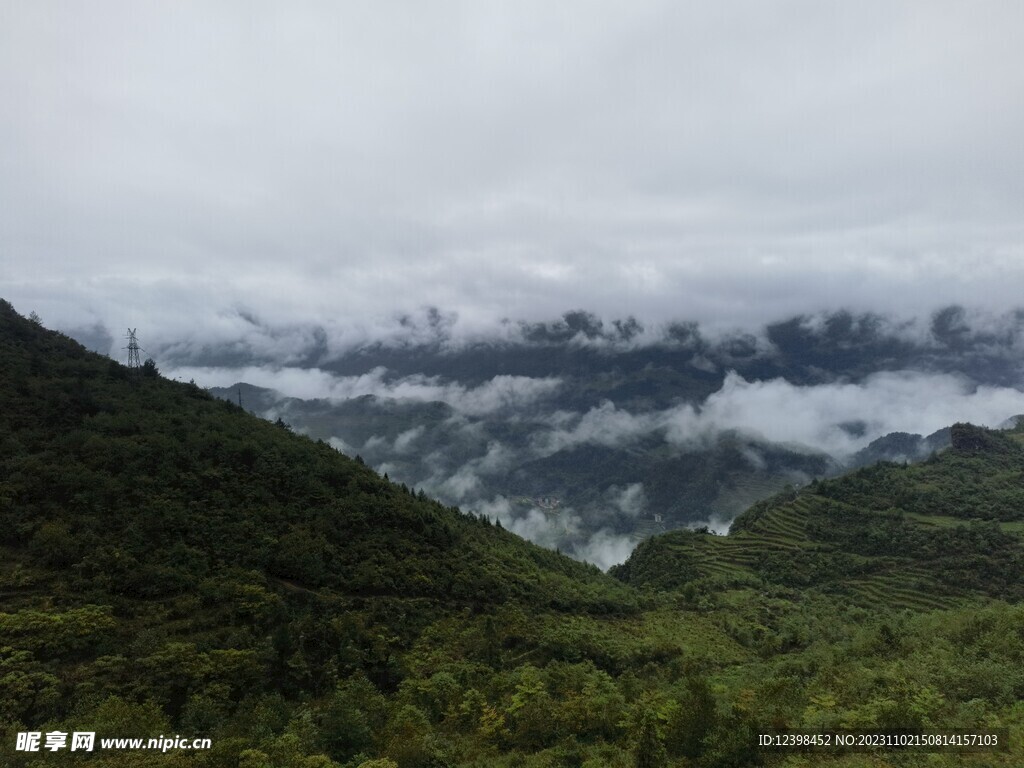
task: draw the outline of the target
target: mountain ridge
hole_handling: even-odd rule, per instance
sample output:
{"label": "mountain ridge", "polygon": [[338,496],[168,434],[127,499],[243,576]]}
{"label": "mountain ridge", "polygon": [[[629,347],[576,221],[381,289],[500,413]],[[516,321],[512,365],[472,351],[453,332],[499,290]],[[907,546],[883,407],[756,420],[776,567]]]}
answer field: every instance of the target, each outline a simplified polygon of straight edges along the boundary
{"label": "mountain ridge", "polygon": [[[996,433],[958,424],[953,447],[910,467],[884,463],[784,493],[749,509],[731,536],[679,532],[649,538],[613,576],[525,542],[476,515],[464,514],[390,482],[326,445],[214,399],[196,385],[162,380],[152,366],[133,373],[0,306],[0,754],[10,768],[65,766],[67,755],[14,750],[17,733],[95,731],[97,738],[170,734],[212,737],[212,749],[192,752],[98,751],[74,761],[105,768],[385,768],[666,767],[728,768],[785,764],[787,756],[759,748],[756,736],[770,729],[823,732],[847,729],[999,730],[1006,752],[928,755],[930,765],[1019,765],[1024,741],[1023,609],[1020,604],[1024,432]],[[861,768],[888,756],[821,751],[799,757],[801,764]]]}

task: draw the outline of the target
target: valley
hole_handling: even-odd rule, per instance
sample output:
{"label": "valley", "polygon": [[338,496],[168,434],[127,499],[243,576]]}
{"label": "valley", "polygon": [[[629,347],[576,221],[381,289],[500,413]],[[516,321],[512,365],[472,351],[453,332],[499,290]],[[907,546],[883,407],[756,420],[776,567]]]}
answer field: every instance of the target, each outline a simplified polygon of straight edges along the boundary
{"label": "valley", "polygon": [[[884,463],[784,491],[754,505],[736,519],[728,536],[687,529],[649,536],[611,574],[523,540],[494,519],[435,502],[317,440],[218,400],[196,386],[133,372],[27,320],[0,306],[0,412],[4,434],[0,496],[2,564],[0,571],[0,739],[11,767],[64,765],[63,755],[13,751],[17,731],[90,729],[102,735],[179,733],[212,739],[205,753],[153,755],[96,752],[82,759],[101,768],[153,765],[316,767],[545,766],[870,766],[894,764],[1013,766],[1022,760],[1024,544],[1022,537],[1024,431],[953,425],[948,449],[918,464]],[[885,731],[897,728],[924,732],[964,729],[1002,736],[1000,751],[915,753],[820,751],[803,754],[759,748],[759,732]],[[556,497],[524,497],[554,507]]]}

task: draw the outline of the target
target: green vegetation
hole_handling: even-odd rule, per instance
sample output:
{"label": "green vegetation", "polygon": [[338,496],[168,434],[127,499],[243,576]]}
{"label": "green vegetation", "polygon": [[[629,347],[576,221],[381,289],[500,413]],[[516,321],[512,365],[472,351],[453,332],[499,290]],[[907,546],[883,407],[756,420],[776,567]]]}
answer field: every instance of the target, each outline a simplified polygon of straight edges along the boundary
{"label": "green vegetation", "polygon": [[[1024,622],[1021,525],[1024,520],[1024,432],[994,433],[958,424],[950,450],[919,466],[880,465],[757,504],[738,520],[730,537],[681,531],[647,540],[612,575],[529,544],[492,524],[391,484],[366,467],[279,424],[260,421],[193,385],[163,380],[153,366],[136,374],[24,319],[3,303],[0,310],[0,759],[4,766],[198,766],[202,768],[372,768],[597,766],[1020,765],[1024,756]],[[758,752],[756,735],[765,729],[906,728],[1008,728],[1012,747],[1002,754],[812,754]],[[17,731],[95,731],[98,737],[210,737],[209,751],[15,752]]]}

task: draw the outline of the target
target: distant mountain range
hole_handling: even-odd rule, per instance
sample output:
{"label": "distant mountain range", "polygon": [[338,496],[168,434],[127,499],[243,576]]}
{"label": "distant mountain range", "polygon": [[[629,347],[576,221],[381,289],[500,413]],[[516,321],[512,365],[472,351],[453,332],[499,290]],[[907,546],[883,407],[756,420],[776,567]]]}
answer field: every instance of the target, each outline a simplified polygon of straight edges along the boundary
{"label": "distant mountain range", "polygon": [[[762,499],[737,518],[728,536],[685,530],[650,536],[611,574],[522,540],[486,517],[438,503],[284,424],[256,418],[194,384],[166,380],[153,367],[132,371],[22,317],[0,300],[0,761],[14,768],[65,764],[63,756],[24,750],[33,734],[52,741],[77,730],[97,735],[90,766],[280,766],[284,768],[470,768],[486,765],[757,767],[784,764],[852,766],[890,762],[944,766],[1020,765],[1024,650],[1024,427],[999,432],[961,423],[928,438],[895,433],[864,447],[895,459],[945,441],[949,447],[914,464],[884,462]],[[646,483],[623,485],[622,455],[635,449],[645,468],[660,455],[665,474],[699,472],[672,452],[672,422],[641,422],[629,447],[594,451],[615,409],[587,425],[587,439],[549,453],[552,477],[591,464],[617,483],[605,501],[624,514],[650,504]],[[812,747],[800,754],[761,745],[763,733],[898,733],[983,736],[968,752],[925,746],[877,749],[873,754]],[[533,426],[515,436],[516,419],[473,421],[447,403],[419,402],[417,417],[502,441],[499,445],[532,445]],[[705,452],[705,461],[745,461],[767,473],[793,458],[721,429]],[[210,740],[206,750],[114,750],[103,741],[127,736],[150,739],[172,734]],[[555,496],[524,496],[534,517],[569,522]],[[417,453],[435,439],[425,425],[421,433],[398,432],[389,451]],[[243,387],[242,396],[273,410],[279,396]],[[339,402],[346,424],[376,404]],[[580,432],[548,413],[550,431]],[[374,416],[363,431],[381,434]]]}
{"label": "distant mountain range", "polygon": [[[900,432],[885,434],[844,459],[809,449],[766,442],[734,430],[724,431],[686,451],[651,432],[625,445],[578,442],[535,458],[530,450],[552,431],[551,425],[498,418],[467,419],[445,403],[390,400],[369,395],[339,401],[290,399],[272,390],[239,383],[231,387],[209,389],[214,396],[234,402],[241,400],[247,410],[270,419],[281,418],[298,431],[323,439],[381,468],[394,479],[421,488],[452,503],[471,497],[484,500],[502,497],[508,504],[484,509],[509,520],[541,508],[532,500],[544,498],[557,500],[558,505],[543,512],[547,522],[571,513],[578,547],[597,530],[607,529],[619,535],[641,537],[650,533],[707,522],[723,530],[733,517],[758,499],[768,497],[788,485],[801,486],[814,479],[881,462],[917,462],[949,446],[948,426],[925,436]],[[488,455],[500,444],[502,455],[494,461],[501,471],[487,467]],[[573,552],[572,536],[563,535],[555,543]],[[538,523],[534,537],[544,541],[545,530],[556,526]]]}
{"label": "distant mountain range", "polygon": [[547,322],[507,322],[498,333],[460,336],[453,319],[437,309],[402,321],[388,335],[342,346],[325,326],[275,328],[246,313],[247,336],[221,345],[186,339],[146,346],[164,370],[209,387],[213,394],[331,444],[408,486],[503,521],[509,528],[542,544],[607,565],[622,559],[638,539],[662,530],[704,524],[721,531],[749,504],[776,491],[877,461],[918,461],[948,443],[941,429],[960,419],[995,425],[1023,409],[1024,312],[992,318],[960,307],[948,307],[917,323],[843,311],[796,317],[748,331],[719,332],[681,321],[650,329],[631,318],[607,321],[581,310]]}
{"label": "distant mountain range", "polygon": [[[561,395],[581,408],[595,405],[607,398],[627,408],[661,408],[682,398],[699,400],[718,390],[729,370],[752,382],[783,377],[795,385],[861,381],[879,372],[911,370],[965,375],[980,385],[1017,386],[1023,381],[1021,350],[1024,345],[1024,309],[999,317],[950,305],[923,319],[897,319],[882,314],[832,311],[792,317],[754,329],[726,331],[703,328],[696,322],[680,321],[647,328],[633,318],[606,321],[583,310],[567,312],[560,318],[545,322],[507,321],[502,327],[470,334],[458,334],[456,321],[435,308],[416,318],[402,317],[376,340],[369,331],[354,339],[334,338],[329,325],[315,324],[278,327],[261,320],[256,313],[238,312],[247,330],[238,337],[218,342],[202,337],[167,338],[157,329],[150,329],[147,348],[162,366],[170,368],[272,366],[322,370],[341,377],[362,376],[382,368],[385,382],[417,376],[457,382],[471,389],[502,375],[534,378],[556,376],[573,384]],[[98,326],[67,329],[70,336],[107,355],[120,347],[120,332]]]}

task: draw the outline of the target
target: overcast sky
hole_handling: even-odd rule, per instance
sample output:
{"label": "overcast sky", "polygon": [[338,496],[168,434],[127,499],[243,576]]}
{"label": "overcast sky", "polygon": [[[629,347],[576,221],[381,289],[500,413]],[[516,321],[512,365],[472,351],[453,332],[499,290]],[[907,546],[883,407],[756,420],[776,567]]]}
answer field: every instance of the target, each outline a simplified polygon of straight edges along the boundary
{"label": "overcast sky", "polygon": [[1024,302],[1024,4],[1018,2],[617,2],[184,2],[0,0],[0,292],[22,312],[36,310],[51,328],[103,322],[111,327],[142,326],[150,339],[214,328],[229,337],[241,308],[274,323],[372,324],[399,311],[436,305],[476,328],[502,317],[539,319],[581,306],[607,317],[634,315],[651,323],[677,317],[738,326],[835,306],[916,314],[953,301],[1000,311]]}

